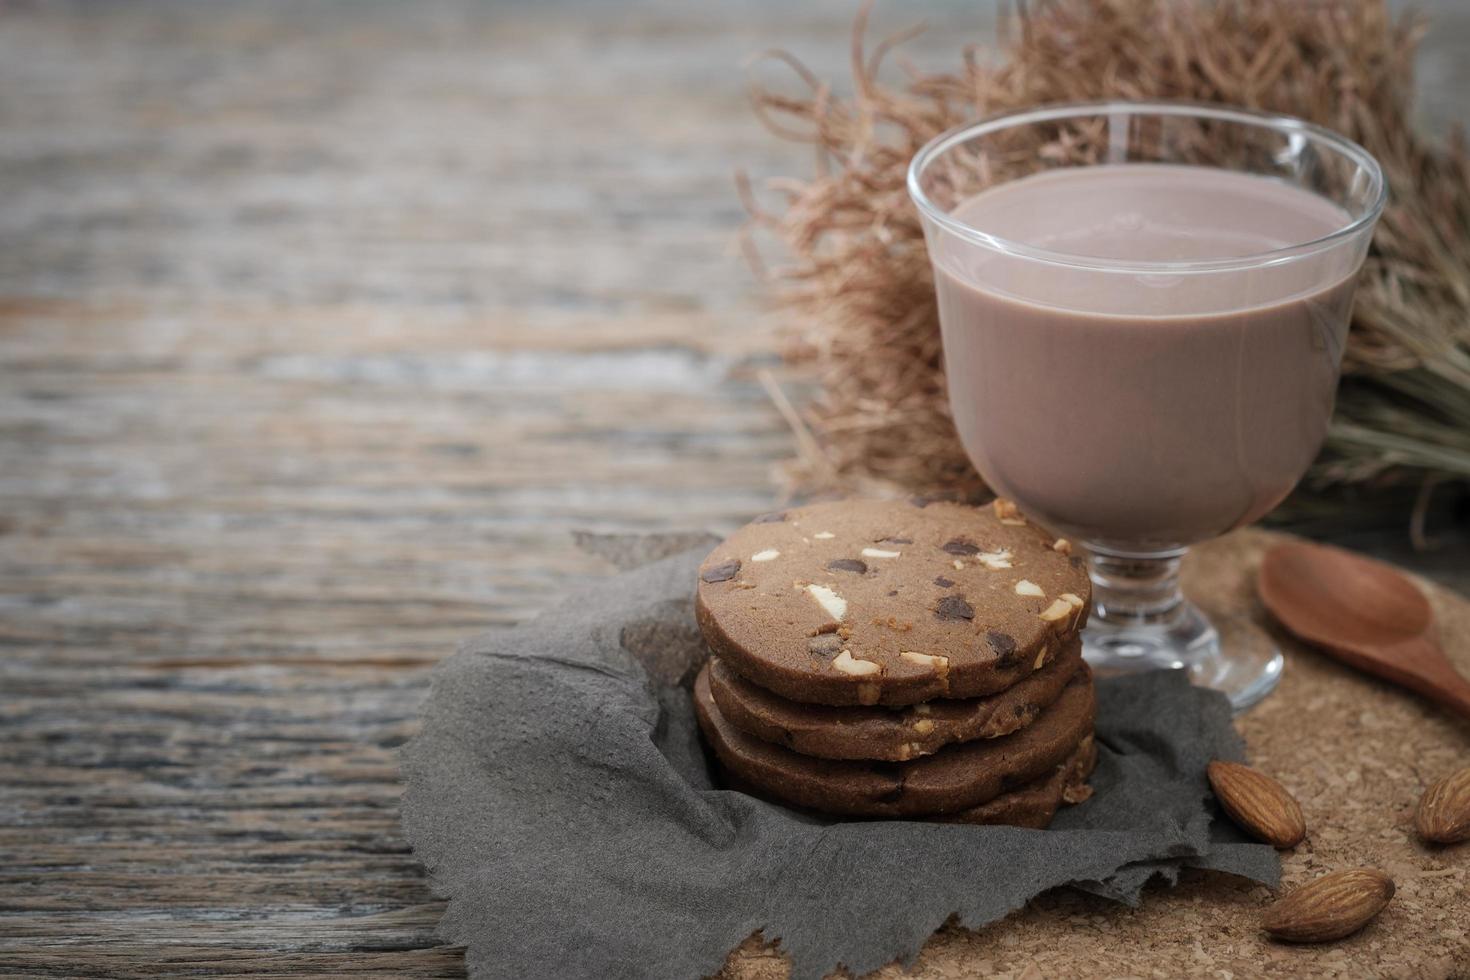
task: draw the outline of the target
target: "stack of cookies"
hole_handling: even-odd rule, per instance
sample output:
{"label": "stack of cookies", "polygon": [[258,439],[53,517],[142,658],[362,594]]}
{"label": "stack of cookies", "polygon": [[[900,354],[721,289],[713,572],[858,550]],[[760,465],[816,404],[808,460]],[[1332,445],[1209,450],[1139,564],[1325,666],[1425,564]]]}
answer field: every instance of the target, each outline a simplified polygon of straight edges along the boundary
{"label": "stack of cookies", "polygon": [[698,719],[730,786],[792,806],[842,816],[1047,826],[1060,805],[1086,799],[1093,760],[1093,680],[1082,659],[1079,633],[1088,613],[1090,585],[1085,568],[1067,544],[1032,526],[1006,501],[984,508],[920,500],[828,502],[764,516],[741,528],[709,555],[700,570],[696,614],[712,656],[694,685]]}

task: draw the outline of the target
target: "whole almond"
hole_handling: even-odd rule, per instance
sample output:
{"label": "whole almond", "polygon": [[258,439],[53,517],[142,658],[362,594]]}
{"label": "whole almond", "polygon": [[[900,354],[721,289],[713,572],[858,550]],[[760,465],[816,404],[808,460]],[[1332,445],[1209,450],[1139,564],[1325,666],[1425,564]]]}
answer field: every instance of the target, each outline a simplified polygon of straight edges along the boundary
{"label": "whole almond", "polygon": [[1428,841],[1446,844],[1470,840],[1470,768],[1465,768],[1437,780],[1427,789],[1421,799],[1415,817],[1415,824],[1420,836]]}
{"label": "whole almond", "polygon": [[1325,942],[1340,939],[1361,929],[1387,905],[1395,893],[1394,883],[1386,874],[1375,869],[1363,868],[1330,873],[1288,893],[1267,908],[1262,920],[1262,928],[1275,937],[1292,942]]}
{"label": "whole almond", "polygon": [[1232,820],[1249,834],[1278,848],[1290,848],[1301,842],[1307,833],[1300,806],[1292,795],[1276,780],[1250,767],[1237,763],[1215,760],[1207,768],[1208,779],[1218,801]]}

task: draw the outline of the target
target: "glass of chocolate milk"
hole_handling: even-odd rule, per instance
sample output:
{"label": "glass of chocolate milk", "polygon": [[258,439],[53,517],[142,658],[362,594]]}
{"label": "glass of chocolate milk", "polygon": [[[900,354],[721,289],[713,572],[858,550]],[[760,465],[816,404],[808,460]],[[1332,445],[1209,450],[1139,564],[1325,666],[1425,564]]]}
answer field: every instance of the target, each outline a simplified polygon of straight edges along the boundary
{"label": "glass of chocolate milk", "polygon": [[1170,103],[1111,102],[1056,106],[995,118],[943,134],[918,153],[909,170],[908,187],[922,219],[935,280],[950,404],[961,441],[986,482],[1039,523],[1086,549],[1094,586],[1092,618],[1084,635],[1086,658],[1103,672],[1156,667],[1187,668],[1195,682],[1224,691],[1239,711],[1274,688],[1283,660],[1264,640],[1256,649],[1222,647],[1217,630],[1180,592],[1178,570],[1187,546],[1255,521],[1283,500],[1312,462],[1327,434],[1355,287],[1386,192],[1381,169],[1361,146],[1302,120],[1228,107]]}

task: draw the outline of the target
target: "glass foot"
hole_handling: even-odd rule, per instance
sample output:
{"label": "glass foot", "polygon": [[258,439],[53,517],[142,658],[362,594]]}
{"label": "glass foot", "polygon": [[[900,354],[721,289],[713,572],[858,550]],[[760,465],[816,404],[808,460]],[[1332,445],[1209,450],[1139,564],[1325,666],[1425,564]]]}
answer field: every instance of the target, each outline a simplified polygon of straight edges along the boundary
{"label": "glass foot", "polygon": [[1089,550],[1089,570],[1093,583],[1093,610],[1083,634],[1084,656],[1100,676],[1154,669],[1187,669],[1192,683],[1224,692],[1237,713],[1255,704],[1276,687],[1285,661],[1273,644],[1222,643],[1219,632],[1196,606],[1183,598],[1179,585],[1179,570],[1184,548],[1153,554],[1121,554],[1093,545]]}
{"label": "glass foot", "polygon": [[1155,669],[1187,669],[1191,683],[1221,691],[1229,698],[1236,714],[1255,704],[1273,690],[1279,681],[1284,661],[1280,652],[1272,645],[1253,645],[1230,649],[1228,655],[1222,648],[1218,632],[1194,605],[1185,600],[1176,610],[1176,617],[1168,624],[1114,624],[1095,616],[1083,632],[1084,656],[1099,676]]}

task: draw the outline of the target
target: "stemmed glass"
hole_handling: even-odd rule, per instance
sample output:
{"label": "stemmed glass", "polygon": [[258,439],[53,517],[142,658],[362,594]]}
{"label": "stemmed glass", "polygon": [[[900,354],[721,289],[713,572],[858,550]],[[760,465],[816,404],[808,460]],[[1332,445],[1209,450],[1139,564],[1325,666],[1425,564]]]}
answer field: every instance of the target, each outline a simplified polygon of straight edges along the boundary
{"label": "stemmed glass", "polygon": [[1291,117],[1220,106],[1125,101],[1051,106],[990,119],[942,134],[915,155],[908,187],[921,216],[935,278],[951,408],[963,445],[986,482],[1037,521],[1085,547],[1094,589],[1092,617],[1083,638],[1087,660],[1104,671],[1185,667],[1195,682],[1222,690],[1239,711],[1274,688],[1283,663],[1278,650],[1222,648],[1217,630],[1181,593],[1178,568],[1188,546],[1257,520],[1286,497],[1319,451],[1331,415],[1356,278],[1386,196],[1382,171],[1365,149],[1328,130]]}

